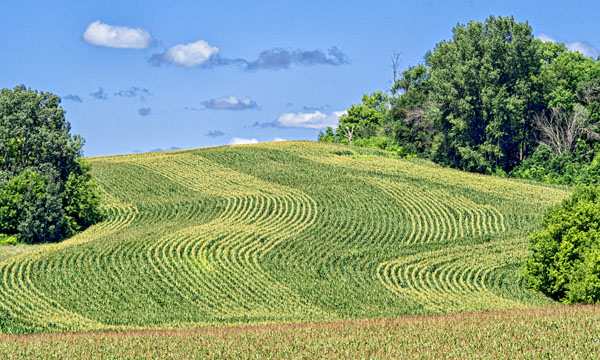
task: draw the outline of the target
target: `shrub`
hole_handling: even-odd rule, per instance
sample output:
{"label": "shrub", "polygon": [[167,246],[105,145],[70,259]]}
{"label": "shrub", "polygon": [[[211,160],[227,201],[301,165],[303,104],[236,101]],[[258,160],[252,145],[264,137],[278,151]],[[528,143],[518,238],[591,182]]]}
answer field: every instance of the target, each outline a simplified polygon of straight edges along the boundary
{"label": "shrub", "polygon": [[0,232],[0,246],[13,245],[17,245],[19,241],[18,242],[18,237],[15,235],[1,234]]}
{"label": "shrub", "polygon": [[527,285],[557,300],[567,303],[595,303],[600,302],[600,187],[587,186],[579,189],[569,198],[548,210],[544,217],[541,230],[531,236],[530,241],[532,251],[525,264],[524,275]]}

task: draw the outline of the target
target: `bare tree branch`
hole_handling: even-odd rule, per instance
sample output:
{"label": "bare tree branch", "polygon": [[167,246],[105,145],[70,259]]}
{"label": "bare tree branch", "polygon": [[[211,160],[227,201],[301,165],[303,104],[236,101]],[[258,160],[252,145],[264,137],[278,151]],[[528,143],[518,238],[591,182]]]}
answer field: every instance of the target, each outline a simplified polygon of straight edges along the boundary
{"label": "bare tree branch", "polygon": [[580,91],[578,93],[578,99],[586,106],[592,103],[600,100],[600,81],[597,79],[592,79],[594,80],[584,82],[580,87]]}
{"label": "bare tree branch", "polygon": [[399,70],[400,63],[402,62],[403,54],[400,52],[393,52],[391,56],[392,73],[393,75],[392,90],[395,96],[396,89],[395,91],[395,85],[398,80]]}
{"label": "bare tree branch", "polygon": [[576,104],[571,112],[558,108],[553,108],[547,113],[539,113],[534,116],[534,121],[538,130],[542,136],[541,142],[547,145],[557,154],[570,153],[577,139],[584,137],[591,140],[600,140],[600,131],[598,124],[588,123],[589,115],[586,109],[581,104]]}

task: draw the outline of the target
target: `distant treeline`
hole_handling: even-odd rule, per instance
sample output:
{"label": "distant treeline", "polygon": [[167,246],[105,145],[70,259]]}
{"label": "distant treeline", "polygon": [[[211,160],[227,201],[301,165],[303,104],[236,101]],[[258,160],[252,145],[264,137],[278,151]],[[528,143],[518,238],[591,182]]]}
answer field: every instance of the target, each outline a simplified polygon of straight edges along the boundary
{"label": "distant treeline", "polygon": [[329,128],[319,136],[319,140],[350,143],[357,145],[392,149],[402,155],[409,154],[429,158],[438,163],[467,171],[511,176],[562,184],[599,183],[600,173],[600,61],[589,58],[578,52],[571,52],[564,45],[535,39],[530,24],[517,22],[512,17],[490,17],[482,23],[473,21],[453,27],[453,39],[441,42],[425,55],[425,63],[413,66],[398,74],[398,57],[393,57],[394,79],[392,89],[363,96],[361,104],[351,106],[340,120],[336,129]]}

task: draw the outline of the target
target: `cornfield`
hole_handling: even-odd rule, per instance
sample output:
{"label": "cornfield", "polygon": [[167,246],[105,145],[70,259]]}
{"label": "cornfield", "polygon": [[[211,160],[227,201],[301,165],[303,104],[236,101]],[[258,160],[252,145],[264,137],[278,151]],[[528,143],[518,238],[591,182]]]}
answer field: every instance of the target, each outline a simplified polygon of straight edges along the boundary
{"label": "cornfield", "polygon": [[481,310],[496,310],[549,305],[553,302],[523,287],[519,273],[528,247],[527,234],[536,224],[546,207],[569,195],[565,189],[443,169],[423,160],[390,158],[377,151],[355,150],[348,154],[348,147],[308,142],[287,142],[156,153],[90,158],[94,179],[101,189],[107,220],[62,243],[46,245],[0,261],[0,333],[184,328],[231,324],[324,321],[452,313]]}

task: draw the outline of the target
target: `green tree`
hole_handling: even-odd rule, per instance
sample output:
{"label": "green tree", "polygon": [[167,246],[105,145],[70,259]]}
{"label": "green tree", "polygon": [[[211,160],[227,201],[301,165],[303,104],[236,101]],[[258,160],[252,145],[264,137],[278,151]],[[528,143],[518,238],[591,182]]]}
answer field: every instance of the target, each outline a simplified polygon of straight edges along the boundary
{"label": "green tree", "polygon": [[393,105],[388,114],[384,118],[384,134],[392,139],[410,153],[417,154],[429,153],[436,130],[432,121],[435,117],[437,104],[429,100],[430,91],[429,72],[428,68],[423,65],[414,66],[403,72],[401,77],[394,85],[392,92],[401,94],[400,96],[393,98]]}
{"label": "green tree", "polygon": [[69,175],[64,187],[64,210],[66,226],[66,234],[70,236],[102,220],[103,215],[100,210],[101,203],[99,195],[90,173],[89,165],[81,159],[78,159],[79,168]]}
{"label": "green tree", "polygon": [[580,302],[591,303],[600,302],[600,187],[587,186],[579,189],[569,198],[565,200],[560,204],[549,209],[545,215],[541,230],[531,236],[530,241],[532,251],[527,260],[524,271],[524,277],[528,286],[540,291],[557,300],[567,303],[575,303]]}
{"label": "green tree", "polygon": [[336,137],[339,139],[347,138],[350,143],[352,139],[359,138],[367,138],[377,136],[383,122],[383,118],[387,111],[390,99],[387,95],[380,91],[370,94],[365,94],[362,98],[362,104],[357,105],[353,105],[347,110],[345,114],[340,117],[338,127],[336,131]]}
{"label": "green tree", "polygon": [[439,162],[470,171],[490,173],[497,169],[510,170],[533,151],[534,134],[531,116],[539,108],[539,91],[533,79],[539,73],[542,62],[541,41],[534,39],[531,27],[526,23],[516,22],[513,17],[497,17],[490,16],[484,23],[471,21],[466,25],[457,25],[453,30],[453,40],[440,42],[434,50],[426,55],[426,62],[430,69],[431,93],[432,99],[440,105],[439,116],[436,120],[438,129],[432,148],[432,157]]}
{"label": "green tree", "polygon": [[5,89],[0,90],[0,233],[9,234],[18,234],[21,239],[28,242],[57,241],[87,227],[101,219],[100,199],[89,174],[89,168],[82,159],[82,148],[84,141],[79,135],[70,135],[70,124],[66,121],[64,110],[59,106],[60,98],[54,94],[27,89],[23,86],[17,86],[13,90]]}
{"label": "green tree", "polygon": [[394,80],[389,97],[380,91],[363,97],[363,103],[349,107],[346,116],[341,117],[336,131],[322,134],[320,140],[342,142],[351,137],[361,140],[353,144],[370,146],[378,141],[374,138],[386,137],[393,146],[399,146],[407,153],[430,158],[436,162],[464,170],[486,173],[499,173],[563,184],[597,183],[600,167],[600,61],[588,58],[577,52],[571,52],[564,45],[534,39],[531,27],[526,23],[516,22],[513,17],[491,17],[482,22],[471,21],[467,24],[458,24],[453,30],[452,40],[441,42],[425,56],[425,64],[410,67],[398,76],[399,54],[392,55]]}
{"label": "green tree", "polygon": [[0,233],[13,235],[19,233],[19,226],[25,210],[34,206],[38,199],[43,199],[46,186],[45,178],[40,174],[28,169],[19,174],[10,178],[0,186]]}

